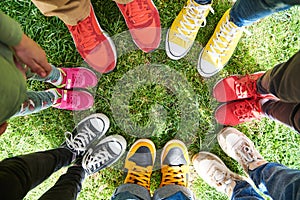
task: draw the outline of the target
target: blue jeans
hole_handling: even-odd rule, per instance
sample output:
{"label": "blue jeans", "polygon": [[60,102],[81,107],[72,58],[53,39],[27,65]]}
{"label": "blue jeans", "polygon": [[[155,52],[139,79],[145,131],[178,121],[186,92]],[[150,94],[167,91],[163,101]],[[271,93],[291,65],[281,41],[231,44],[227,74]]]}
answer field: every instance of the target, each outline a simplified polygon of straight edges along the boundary
{"label": "blue jeans", "polygon": [[[275,200],[296,200],[300,199],[300,170],[290,169],[280,164],[276,163],[268,163],[261,166],[254,170],[249,172],[249,175],[259,190],[268,196],[272,197]],[[257,200],[265,199],[259,195],[249,183],[245,181],[238,181],[233,191],[232,200],[254,200],[259,199]]]}
{"label": "blue jeans", "polygon": [[[144,187],[140,186],[136,184],[123,184],[116,189],[112,197],[111,196],[111,200],[151,200],[151,197],[149,191]],[[167,185],[163,187],[158,189],[154,192],[153,199],[156,200],[193,200],[195,199],[192,192],[187,188],[182,186],[174,185]]]}
{"label": "blue jeans", "polygon": [[[258,21],[258,20],[263,18],[276,12],[289,9],[292,6],[296,5],[300,5],[300,0],[237,0],[236,2],[231,9],[230,14],[230,20],[235,24],[240,27],[250,25],[254,22]],[[198,3],[203,5],[207,4],[211,2],[211,0],[194,0]]]}

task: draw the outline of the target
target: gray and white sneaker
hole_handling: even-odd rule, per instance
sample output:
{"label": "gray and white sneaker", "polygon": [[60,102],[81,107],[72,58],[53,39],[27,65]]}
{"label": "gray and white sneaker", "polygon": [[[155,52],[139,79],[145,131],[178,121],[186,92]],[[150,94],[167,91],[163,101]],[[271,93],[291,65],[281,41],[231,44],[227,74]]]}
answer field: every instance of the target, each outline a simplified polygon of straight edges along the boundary
{"label": "gray and white sneaker", "polygon": [[63,144],[62,147],[64,147],[68,149],[76,154],[76,156],[81,156],[85,153],[88,148],[94,141],[99,139],[103,136],[104,136],[108,129],[110,124],[109,119],[107,116],[101,113],[97,113],[89,116],[80,121],[77,125],[73,130],[72,133],[68,132],[65,133],[65,136],[66,140]]}
{"label": "gray and white sneaker", "polygon": [[229,170],[220,158],[213,154],[208,152],[199,152],[199,153],[193,156],[192,161],[195,169],[198,175],[208,184],[216,189],[220,192],[227,194],[229,198],[230,197],[232,196],[233,190],[236,184],[236,181],[241,181],[246,179],[243,177]]}
{"label": "gray and white sneaker", "polygon": [[227,128],[222,129],[219,133],[217,137],[219,144],[223,151],[229,156],[237,161],[243,168],[247,174],[249,170],[253,170],[258,167],[262,165],[267,163],[267,162],[256,149],[253,142],[245,135],[236,129],[231,127],[227,127]]}
{"label": "gray and white sneaker", "polygon": [[90,175],[110,166],[116,162],[122,155],[125,151],[127,143],[125,139],[122,136],[118,135],[112,135],[103,139],[96,144],[89,147],[89,148],[84,155],[82,161],[82,166],[88,175]]}

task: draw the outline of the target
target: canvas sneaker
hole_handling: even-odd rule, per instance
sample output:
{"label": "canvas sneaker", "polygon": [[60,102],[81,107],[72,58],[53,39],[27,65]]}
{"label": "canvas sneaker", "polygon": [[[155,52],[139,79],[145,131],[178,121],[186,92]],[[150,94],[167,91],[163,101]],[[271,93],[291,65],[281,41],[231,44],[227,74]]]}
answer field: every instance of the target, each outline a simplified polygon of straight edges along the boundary
{"label": "canvas sneaker", "polygon": [[222,102],[234,101],[235,100],[251,98],[262,97],[266,95],[259,94],[257,91],[257,80],[264,75],[264,72],[259,72],[254,74],[246,75],[235,75],[227,77],[221,80],[216,83],[213,89],[213,95],[216,99],[217,101]]}
{"label": "canvas sneaker", "polygon": [[166,44],[166,52],[168,56],[172,59],[177,60],[183,58],[189,51],[192,46],[197,35],[198,31],[200,27],[204,27],[206,24],[206,18],[209,12],[209,11],[214,12],[211,6],[213,4],[202,5],[197,3],[193,0],[188,0],[186,4],[177,16],[173,22],[170,28],[167,33]]}
{"label": "canvas sneaker", "polygon": [[88,116],[80,121],[75,127],[71,133],[66,131],[65,136],[65,141],[62,146],[69,149],[70,151],[74,152],[78,156],[82,156],[93,142],[99,139],[104,136],[108,129],[110,125],[110,123],[109,118],[105,115],[101,113],[98,113]]}
{"label": "canvas sneaker", "polygon": [[75,111],[84,110],[88,109],[92,107],[94,103],[94,99],[92,95],[88,92],[83,90],[67,90],[59,89],[55,88],[57,89],[50,89],[55,92],[58,97],[52,107],[60,109],[71,110]]}
{"label": "canvas sneaker", "polygon": [[253,99],[247,99],[235,101],[223,104],[216,109],[215,114],[215,118],[218,123],[225,125],[234,126],[244,122],[249,122],[255,119],[260,119],[265,116],[264,115],[262,111],[261,103],[260,102],[261,98],[255,98],[257,99],[251,98]]}
{"label": "canvas sneaker", "polygon": [[114,164],[114,163],[118,161],[123,154],[125,152],[127,143],[123,136],[117,135],[112,135],[105,138],[100,141],[95,145],[91,145],[84,155],[82,161],[82,166],[88,175],[95,173]]}
{"label": "canvas sneaker", "polygon": [[197,173],[206,183],[220,192],[227,194],[229,198],[230,197],[232,196],[233,190],[236,184],[236,181],[241,181],[245,180],[245,178],[229,170],[220,158],[213,154],[208,152],[199,152],[198,154],[194,155],[192,159],[193,165]]}
{"label": "canvas sneaker", "polygon": [[217,137],[219,144],[223,151],[229,156],[234,159],[243,167],[244,171],[248,173],[249,170],[253,170],[258,167],[262,165],[267,163],[267,162],[256,149],[253,142],[245,135],[236,129],[231,127],[227,127],[227,128],[222,129],[219,133]]}
{"label": "canvas sneaker", "polygon": [[62,79],[62,83],[56,87],[61,88],[68,89],[77,88],[89,88],[94,87],[97,85],[98,81],[96,74],[91,70],[86,68],[80,67],[76,68],[57,68],[61,73],[63,78]]}
{"label": "canvas sneaker", "polygon": [[190,161],[189,158],[188,151],[184,143],[179,140],[173,140],[169,141],[164,147],[161,154],[161,168],[162,178],[161,182],[160,187],[162,187],[166,185],[178,185],[186,187],[188,186],[189,168]]}
{"label": "canvas sneaker", "polygon": [[161,38],[161,29],[160,18],[159,13],[152,0],[133,0],[132,2],[125,4],[117,4],[118,7],[122,14],[124,18],[128,28],[135,43],[142,51],[146,52],[150,52],[154,50],[159,46]]}
{"label": "canvas sneaker", "polygon": [[138,184],[139,185],[144,187],[149,190],[150,190],[150,180],[155,160],[156,152],[155,146],[153,142],[151,140],[147,139],[138,139],[132,146],[129,151],[125,160],[125,164],[124,166],[126,174],[124,183]]}
{"label": "canvas sneaker", "polygon": [[210,77],[218,73],[227,63],[231,57],[239,41],[242,36],[244,29],[243,27],[239,27],[229,20],[230,18],[230,9],[225,12],[223,16],[217,25],[214,32],[212,36],[206,45],[202,50],[200,54],[198,62],[197,69],[200,75],[204,77]]}
{"label": "canvas sneaker", "polygon": [[106,34],[104,32],[98,22],[93,9],[92,5],[90,5],[90,13],[88,17],[81,21],[79,21],[75,26],[67,25],[67,26],[71,34],[77,49],[79,53],[86,62],[93,68],[97,71],[101,73],[107,73],[111,71],[115,68],[116,64],[116,49],[114,44],[110,37]]}

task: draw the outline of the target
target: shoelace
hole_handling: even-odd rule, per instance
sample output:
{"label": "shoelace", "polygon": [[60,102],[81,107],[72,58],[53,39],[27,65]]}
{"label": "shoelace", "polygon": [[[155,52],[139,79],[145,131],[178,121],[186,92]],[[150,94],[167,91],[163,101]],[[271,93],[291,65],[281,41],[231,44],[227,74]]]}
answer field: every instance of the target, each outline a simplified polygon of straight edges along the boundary
{"label": "shoelace", "polygon": [[253,79],[248,75],[239,80],[235,81],[235,91],[236,95],[240,98],[247,98],[251,96],[252,97],[256,96],[256,80]]}
{"label": "shoelace", "polygon": [[204,16],[205,12],[209,9],[213,14],[214,12],[214,11],[209,3],[209,5],[201,5],[197,4],[191,0],[190,0],[190,4],[184,7],[185,11],[186,11],[186,15],[183,15],[183,21],[180,21],[180,26],[177,27],[177,31],[181,34],[177,34],[178,37],[180,37],[185,40],[188,39],[185,35],[189,35],[189,36],[194,33],[197,33],[197,28],[200,27],[204,27],[206,24],[206,17]]}
{"label": "shoelace", "polygon": [[150,190],[150,178],[152,171],[153,170],[148,170],[147,168],[139,166],[135,166],[132,170],[129,171],[127,176],[130,178],[127,181],[127,183],[137,184],[142,186]]}
{"label": "shoelace", "polygon": [[244,121],[250,119],[256,119],[261,117],[261,110],[258,106],[256,102],[244,100],[244,101],[239,102],[235,107],[235,109],[233,112],[233,113],[240,121]]}
{"label": "shoelace", "polygon": [[95,153],[93,149],[89,149],[85,154],[85,155],[83,158],[82,164],[83,168],[87,171],[88,174],[90,174],[94,173],[94,171],[100,168],[106,163],[114,157],[114,156],[110,154],[106,147],[106,145],[103,145],[103,147],[98,149]]}
{"label": "shoelace", "polygon": [[[216,59],[218,64],[221,64],[221,57],[226,56],[225,52],[226,52],[228,47],[229,47],[231,42],[232,42],[235,37],[236,33],[240,31],[244,31],[246,30],[242,27],[234,27],[232,23],[229,21],[229,17],[228,15],[224,23],[220,26],[220,32],[216,34],[217,39],[213,39],[213,44],[210,45],[210,51],[208,51],[208,54],[212,55],[210,56]],[[225,41],[221,41],[220,37],[224,38]]]}
{"label": "shoelace", "polygon": [[213,182],[216,182],[217,187],[218,185],[218,190],[222,191],[229,192],[227,191],[228,189],[228,185],[229,185],[234,181],[232,175],[228,173],[220,170],[219,169],[215,169],[215,171],[214,171],[212,176]]}
{"label": "shoelace", "polygon": [[240,144],[240,145],[237,149],[236,153],[239,158],[242,162],[245,169],[248,169],[249,163],[255,162],[255,161],[263,159],[259,157],[253,152],[253,151],[251,147],[245,142],[244,142]]}
{"label": "shoelace", "polygon": [[71,149],[77,152],[77,154],[79,154],[86,150],[87,147],[90,142],[96,137],[96,133],[93,132],[88,126],[84,126],[75,136],[74,138],[71,132],[65,132],[65,137],[67,146]]}
{"label": "shoelace", "polygon": [[178,166],[167,166],[169,167],[164,167],[162,170],[163,178],[162,176],[161,186],[164,186],[170,184],[174,184],[182,186],[186,186],[186,182],[185,175],[183,171],[182,167]]}
{"label": "shoelace", "polygon": [[150,20],[152,19],[152,12],[150,9],[146,0],[136,0],[124,5],[125,7],[125,11],[129,18],[130,22],[134,24],[136,26],[141,26],[145,24]]}
{"label": "shoelace", "polygon": [[98,33],[96,33],[93,27],[91,18],[89,15],[86,19],[80,22],[76,25],[71,27],[71,31],[73,35],[75,38],[74,40],[79,42],[77,45],[82,49],[88,52],[94,49],[99,43],[97,39],[97,37]]}

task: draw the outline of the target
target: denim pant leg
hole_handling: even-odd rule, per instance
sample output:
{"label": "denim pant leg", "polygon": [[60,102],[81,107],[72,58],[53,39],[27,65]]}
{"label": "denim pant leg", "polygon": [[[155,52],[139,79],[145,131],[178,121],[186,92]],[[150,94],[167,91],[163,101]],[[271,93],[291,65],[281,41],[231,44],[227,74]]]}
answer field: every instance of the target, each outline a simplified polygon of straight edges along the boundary
{"label": "denim pant leg", "polygon": [[252,186],[246,181],[236,181],[236,186],[234,188],[233,193],[231,199],[234,200],[264,200],[264,198],[256,192]]}
{"label": "denim pant leg", "polygon": [[300,4],[300,0],[247,0],[237,0],[235,4],[233,6],[230,12],[230,20],[235,24],[240,27],[250,25],[254,22],[265,17],[274,13],[277,12],[288,9],[292,6],[294,5],[298,5]]}
{"label": "denim pant leg", "polygon": [[71,166],[73,167],[69,167],[68,171],[60,177],[53,187],[49,189],[46,193],[39,198],[39,200],[76,200],[77,196],[80,191],[82,187],[82,181],[83,181],[85,177],[85,173],[84,169],[80,166]]}
{"label": "denim pant leg", "polygon": [[34,80],[46,82],[53,83],[57,82],[58,80],[62,75],[59,69],[52,65],[51,64],[52,69],[50,73],[47,77],[40,77],[38,74],[34,73],[31,72],[30,69],[26,72],[26,76],[28,80]]}
{"label": "denim pant leg", "polygon": [[27,94],[27,99],[23,103],[21,106],[20,110],[14,116],[14,117],[19,116],[23,116],[39,112],[40,111],[48,108],[52,106],[55,100],[55,96],[52,92],[48,91],[42,91],[38,92],[32,91],[28,91]]}
{"label": "denim pant leg", "polygon": [[195,198],[191,190],[190,190],[186,187],[181,186],[177,185],[167,185],[165,186],[160,188],[155,191],[153,196],[153,200],[194,200]]}
{"label": "denim pant leg", "polygon": [[300,170],[290,169],[280,164],[276,163],[268,163],[261,166],[249,172],[251,178],[259,189],[267,195],[271,196],[275,200],[300,200]]}
{"label": "denim pant leg", "polygon": [[150,192],[144,187],[137,184],[132,184],[126,183],[128,184],[123,184],[117,188],[111,198],[111,200],[151,200]]}
{"label": "denim pant leg", "polygon": [[6,159],[0,162],[0,188],[1,200],[16,200],[23,199],[29,191],[41,183],[46,179],[53,173],[61,168],[61,167],[69,165],[73,159],[73,153],[66,149],[62,148],[56,149],[24,155]]}

